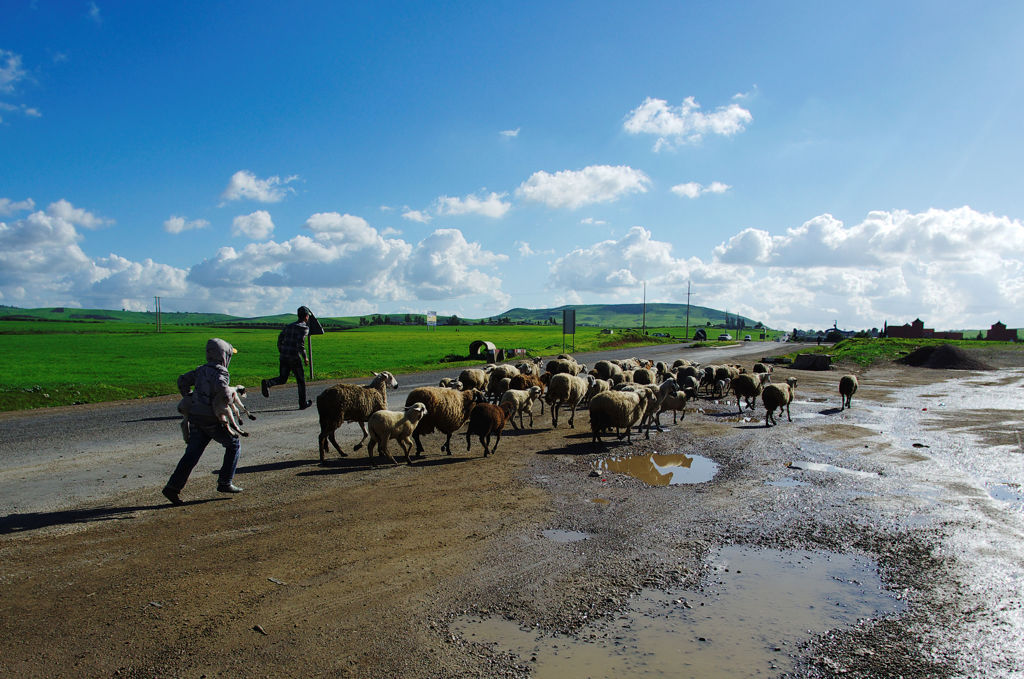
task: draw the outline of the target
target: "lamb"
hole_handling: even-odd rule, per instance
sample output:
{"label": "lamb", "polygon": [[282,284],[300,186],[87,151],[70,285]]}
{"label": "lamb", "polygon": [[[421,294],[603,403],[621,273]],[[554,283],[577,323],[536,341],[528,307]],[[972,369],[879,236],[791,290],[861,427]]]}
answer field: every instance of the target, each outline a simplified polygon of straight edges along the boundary
{"label": "lamb", "polygon": [[370,440],[367,446],[368,455],[373,465],[373,455],[374,445],[378,446],[382,455],[386,455],[392,463],[397,465],[396,461],[387,448],[387,441],[394,438],[403,450],[407,464],[411,464],[410,453],[413,444],[412,433],[421,418],[428,413],[426,407],[423,403],[417,402],[401,411],[379,410],[370,415],[368,422],[370,434]]}
{"label": "lamb", "polygon": [[588,388],[583,400],[588,403],[593,397],[595,395],[602,392],[611,390],[612,384],[609,380],[599,379],[592,374],[587,374]]}
{"label": "lamb", "polygon": [[673,424],[677,424],[677,413],[682,413],[678,419],[685,419],[686,406],[690,396],[688,390],[679,390],[676,394],[668,396],[662,401],[658,413],[659,419],[662,412],[673,411]]}
{"label": "lamb", "polygon": [[487,381],[487,373],[481,369],[465,369],[460,374],[458,380],[463,386],[464,390],[478,389],[482,390],[486,387]]}
{"label": "lamb", "polygon": [[776,384],[770,384],[765,387],[762,394],[762,401],[767,411],[766,420],[766,427],[775,424],[774,412],[777,408],[781,414],[782,409],[785,408],[788,420],[792,421],[790,414],[789,408],[795,393],[797,382],[796,377],[788,377],[785,384],[778,385]]}
{"label": "lamb", "polygon": [[855,375],[849,374],[841,377],[839,384],[839,390],[842,404],[841,411],[848,407],[852,407],[851,403],[853,394],[857,391],[859,384],[858,378]]}
{"label": "lamb", "polygon": [[668,379],[659,384],[655,391],[655,400],[648,409],[645,416],[649,427],[651,422],[653,421],[658,431],[663,431],[660,422],[660,407],[667,398],[676,396],[679,391],[678,383],[673,379]]}
{"label": "lamb", "polygon": [[456,378],[446,377],[439,380],[439,387],[454,389],[458,390],[462,390],[462,383]]}
{"label": "lamb", "polygon": [[731,390],[735,394],[739,413],[742,413],[741,398],[746,400],[747,407],[752,410],[756,404],[756,398],[762,393],[765,383],[770,382],[770,376],[767,372],[757,374],[742,374],[731,379]]}
{"label": "lamb", "polygon": [[[541,376],[535,376],[527,374],[520,374],[510,380],[509,389],[526,390],[534,386],[541,388],[541,395],[543,395],[546,385]],[[544,403],[543,399],[539,399],[541,406],[541,415],[544,411]]]}
{"label": "lamb", "polygon": [[731,384],[731,379],[727,378],[723,380],[716,380],[712,396],[721,398],[730,390]]}
{"label": "lamb", "polygon": [[[251,421],[257,419],[247,409],[241,399],[246,397],[246,388],[242,385],[228,386],[231,395],[229,400],[219,394],[215,397],[212,407],[214,416],[223,423],[228,432],[234,436],[248,437],[249,433],[241,429],[241,411],[245,413]],[[177,406],[177,410],[183,417],[180,425],[185,443],[189,442],[189,430],[188,417],[191,411],[192,403],[192,395],[182,397]]]}
{"label": "lamb", "polygon": [[[631,443],[631,431],[633,426],[641,422],[656,398],[651,390],[644,389],[642,393],[634,391],[609,391],[595,395],[589,406],[592,442],[601,443],[601,431],[614,427],[619,441],[624,437]],[[649,439],[649,425],[644,437]]]}
{"label": "lamb", "polygon": [[574,422],[575,410],[586,393],[588,384],[584,378],[564,373],[552,375],[548,388],[546,400],[551,407],[552,425],[556,429],[558,425],[558,413],[560,406],[566,406],[571,408],[571,413],[568,421],[570,428],[574,428]]}
{"label": "lamb", "polygon": [[519,426],[516,425],[514,417],[512,419],[513,427],[519,429],[524,428],[523,423],[523,412],[529,413],[530,424],[533,428],[533,421],[532,412],[533,404],[540,399],[542,391],[539,386],[533,386],[526,390],[509,389],[502,394],[500,404],[510,402],[515,406],[511,415],[519,414]]}
{"label": "lamb", "polygon": [[341,457],[348,456],[340,448],[335,438],[335,431],[346,421],[357,422],[363,433],[362,439],[354,446],[353,450],[358,450],[369,435],[365,424],[373,412],[387,409],[386,389],[399,387],[396,379],[389,371],[373,372],[373,380],[367,385],[357,385],[339,384],[326,388],[316,399],[320,428],[318,443],[321,464],[324,463],[329,441]]}
{"label": "lamb", "polygon": [[406,399],[406,407],[420,401],[427,407],[427,415],[421,418],[413,433],[418,457],[425,451],[419,437],[437,430],[447,435],[441,450],[451,456],[450,442],[452,434],[468,421],[470,413],[475,405],[484,401],[484,393],[478,390],[466,390],[461,392],[437,387],[422,387],[412,390]]}
{"label": "lamb", "polygon": [[[498,405],[483,403],[477,405],[471,412],[466,433],[467,451],[471,449],[471,435],[477,435],[484,449],[484,457],[495,451],[501,437],[502,431],[506,422],[514,417],[515,403],[510,401],[506,401]],[[489,447],[492,434],[497,436],[493,448]]]}

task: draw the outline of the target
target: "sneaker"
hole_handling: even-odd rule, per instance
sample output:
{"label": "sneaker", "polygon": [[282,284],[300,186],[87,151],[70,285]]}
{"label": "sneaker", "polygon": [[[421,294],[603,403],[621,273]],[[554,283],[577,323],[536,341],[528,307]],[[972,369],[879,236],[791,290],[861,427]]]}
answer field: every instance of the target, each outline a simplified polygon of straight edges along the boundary
{"label": "sneaker", "polygon": [[174,489],[169,486],[165,486],[162,491],[162,493],[168,500],[173,505],[179,506],[184,504],[179,495],[179,491]]}
{"label": "sneaker", "polygon": [[304,404],[299,404],[299,409],[302,410],[309,408],[312,404],[312,400],[306,400]]}
{"label": "sneaker", "polygon": [[237,486],[232,483],[226,484],[219,484],[217,487],[217,491],[223,493],[239,493],[243,492],[243,489]]}
{"label": "sneaker", "polygon": [[261,390],[262,394],[265,398],[269,398],[269,387],[268,380],[263,379],[261,383]]}

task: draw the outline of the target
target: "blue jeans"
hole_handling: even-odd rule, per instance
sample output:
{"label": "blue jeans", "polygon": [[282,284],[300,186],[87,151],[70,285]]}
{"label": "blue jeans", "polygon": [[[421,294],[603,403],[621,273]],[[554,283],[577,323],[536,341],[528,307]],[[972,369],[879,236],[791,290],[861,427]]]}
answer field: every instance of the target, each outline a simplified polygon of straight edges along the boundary
{"label": "blue jeans", "polygon": [[218,480],[219,485],[227,485],[232,482],[240,455],[240,442],[238,437],[231,436],[220,422],[211,417],[193,415],[189,417],[190,435],[186,450],[167,483],[168,487],[177,491],[183,489],[191,473],[211,440],[218,442],[224,446],[224,457]]}

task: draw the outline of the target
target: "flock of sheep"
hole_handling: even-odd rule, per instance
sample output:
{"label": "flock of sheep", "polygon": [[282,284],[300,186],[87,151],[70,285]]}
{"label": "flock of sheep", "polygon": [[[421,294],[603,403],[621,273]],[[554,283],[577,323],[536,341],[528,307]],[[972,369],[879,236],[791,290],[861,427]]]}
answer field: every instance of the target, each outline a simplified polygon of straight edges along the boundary
{"label": "flock of sheep", "polygon": [[[367,448],[372,463],[375,448],[397,464],[387,447],[390,440],[396,441],[410,463],[413,444],[419,457],[424,451],[420,436],[438,431],[446,435],[441,450],[451,455],[451,436],[468,423],[465,434],[468,452],[473,435],[478,437],[486,456],[495,450],[507,423],[516,429],[523,428],[526,416],[532,428],[534,404],[549,405],[553,429],[558,427],[560,413],[568,411],[567,424],[572,428],[578,407],[588,407],[593,443],[610,434],[630,442],[634,426],[648,438],[652,425],[661,431],[660,415],[672,410],[674,422],[685,417],[686,403],[703,392],[711,397],[734,394],[741,414],[744,406],[753,409],[759,395],[766,410],[766,427],[776,423],[774,413],[785,411],[790,422],[789,406],[795,394],[797,378],[789,377],[781,384],[771,384],[772,365],[757,363],[749,373],[738,365],[701,365],[681,358],[670,365],[635,359],[597,361],[591,370],[565,353],[548,362],[541,372],[542,359],[463,370],[457,378],[444,378],[437,387],[419,387],[409,393],[403,410],[388,410],[387,391],[399,385],[391,372],[374,373],[369,385],[338,384],[325,389],[316,399],[320,425],[318,444],[322,464],[330,443],[342,458],[346,456],[335,439],[335,431],[345,422],[357,422],[364,435],[353,449],[358,450],[369,437]],[[847,408],[859,384],[855,375],[845,375],[839,382],[843,409]]]}

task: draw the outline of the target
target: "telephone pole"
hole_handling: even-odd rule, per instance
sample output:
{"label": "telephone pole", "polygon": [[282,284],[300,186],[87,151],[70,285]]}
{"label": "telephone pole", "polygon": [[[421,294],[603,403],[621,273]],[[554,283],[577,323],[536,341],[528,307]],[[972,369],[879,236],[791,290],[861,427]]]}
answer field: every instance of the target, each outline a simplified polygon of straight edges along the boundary
{"label": "telephone pole", "polygon": [[646,335],[646,281],[643,282],[643,305],[642,328],[642,333],[645,337]]}
{"label": "telephone pole", "polygon": [[155,310],[156,328],[156,332],[162,332],[162,323],[161,314],[160,297],[155,295]]}
{"label": "telephone pole", "polygon": [[686,315],[686,328],[684,334],[684,339],[689,339],[689,323],[690,301],[690,281],[688,280],[687,298]]}

